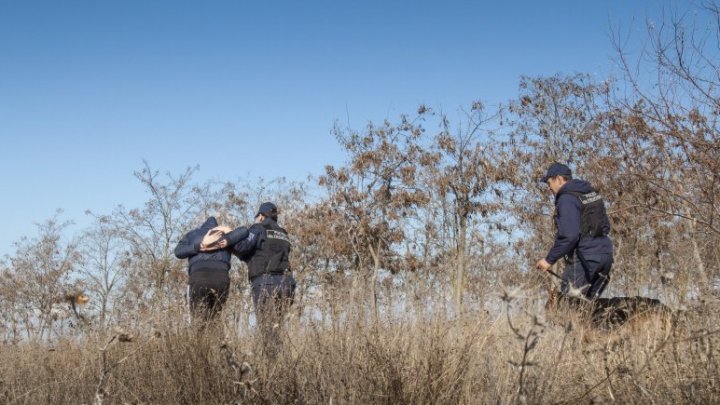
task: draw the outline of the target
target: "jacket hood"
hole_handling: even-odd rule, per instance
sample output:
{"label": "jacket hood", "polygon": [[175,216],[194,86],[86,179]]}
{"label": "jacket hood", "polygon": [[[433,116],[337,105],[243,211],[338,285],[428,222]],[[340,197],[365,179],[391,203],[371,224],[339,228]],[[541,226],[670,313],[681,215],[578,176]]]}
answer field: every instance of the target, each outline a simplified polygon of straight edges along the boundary
{"label": "jacket hood", "polygon": [[218,222],[214,216],[211,216],[207,218],[207,219],[200,228],[201,229],[208,229],[208,230],[217,226],[218,226]]}
{"label": "jacket hood", "polygon": [[584,180],[572,179],[565,184],[559,191],[558,196],[564,192],[570,192],[587,193],[591,192],[595,190],[590,183]]}

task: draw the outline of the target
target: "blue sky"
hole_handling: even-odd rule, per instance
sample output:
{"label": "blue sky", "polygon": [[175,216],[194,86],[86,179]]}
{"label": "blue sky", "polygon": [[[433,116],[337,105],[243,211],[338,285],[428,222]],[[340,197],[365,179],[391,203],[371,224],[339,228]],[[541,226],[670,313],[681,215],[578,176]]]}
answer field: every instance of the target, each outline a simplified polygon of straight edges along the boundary
{"label": "blue sky", "polygon": [[477,99],[492,105],[516,96],[519,77],[584,72],[602,79],[613,73],[611,23],[641,34],[644,20],[684,3],[646,0],[568,1],[194,1],[130,0],[114,1],[0,0],[0,186],[4,192],[0,204],[3,231],[0,235],[0,255],[12,253],[12,241],[35,234],[34,223],[50,218],[58,207],[64,210],[62,217],[83,225],[85,209],[108,214],[118,203],[133,208],[147,198],[132,174],[146,159],[154,169],[178,173],[188,166],[201,166],[194,179],[235,180],[248,177],[303,179],[309,174],[319,175],[326,164],[340,164],[344,158],[330,131],[336,119],[355,128],[414,110],[421,103],[450,112]]}

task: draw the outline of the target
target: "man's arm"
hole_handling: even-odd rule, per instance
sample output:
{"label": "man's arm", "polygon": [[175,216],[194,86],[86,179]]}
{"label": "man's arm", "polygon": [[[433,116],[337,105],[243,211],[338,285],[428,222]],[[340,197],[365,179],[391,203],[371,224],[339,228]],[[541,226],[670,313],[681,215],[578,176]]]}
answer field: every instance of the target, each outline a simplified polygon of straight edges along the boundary
{"label": "man's arm", "polygon": [[200,251],[200,245],[204,236],[204,232],[198,229],[191,231],[185,235],[183,237],[179,242],[174,251],[175,256],[179,259],[183,259],[198,254]]}
{"label": "man's arm", "polygon": [[560,195],[558,202],[557,232],[554,244],[545,258],[548,264],[552,265],[565,255],[571,252],[576,246],[579,240],[581,231],[581,208],[580,203],[575,196],[568,194]]}
{"label": "man's arm", "polygon": [[242,240],[249,236],[249,230],[245,227],[239,227],[234,230],[225,234],[216,244],[217,247],[224,249],[229,246],[233,246]]}
{"label": "man's arm", "polygon": [[247,229],[248,235],[236,243],[232,246],[232,250],[234,254],[241,258],[253,252],[260,242],[262,237],[262,233],[264,229],[261,224],[254,224],[248,231]]}

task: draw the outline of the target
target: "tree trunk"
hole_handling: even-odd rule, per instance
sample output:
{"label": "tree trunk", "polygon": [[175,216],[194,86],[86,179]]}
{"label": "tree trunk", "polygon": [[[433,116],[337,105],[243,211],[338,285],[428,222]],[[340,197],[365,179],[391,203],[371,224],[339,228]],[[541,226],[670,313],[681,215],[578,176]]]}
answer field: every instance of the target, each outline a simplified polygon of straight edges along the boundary
{"label": "tree trunk", "polygon": [[709,277],[708,279],[705,265],[701,255],[699,246],[697,240],[696,220],[690,220],[691,225],[690,226],[691,240],[693,252],[693,256],[696,266],[695,273],[699,276],[696,284],[701,295],[705,297],[711,294]]}
{"label": "tree trunk", "polygon": [[372,310],[375,323],[379,320],[379,311],[378,304],[377,287],[376,287],[379,269],[380,267],[380,258],[379,254],[380,250],[380,241],[375,249],[372,245],[369,247],[373,262],[373,268],[372,275],[370,281],[370,288],[372,296]]}
{"label": "tree trunk", "polygon": [[463,302],[464,282],[466,270],[466,238],[467,218],[461,217],[459,222],[455,256],[455,283],[453,291],[455,311],[457,315],[461,314],[463,310]]}
{"label": "tree trunk", "polygon": [[104,331],[108,329],[107,321],[107,317],[108,299],[109,293],[105,291],[101,297],[100,321],[100,325],[102,330]]}

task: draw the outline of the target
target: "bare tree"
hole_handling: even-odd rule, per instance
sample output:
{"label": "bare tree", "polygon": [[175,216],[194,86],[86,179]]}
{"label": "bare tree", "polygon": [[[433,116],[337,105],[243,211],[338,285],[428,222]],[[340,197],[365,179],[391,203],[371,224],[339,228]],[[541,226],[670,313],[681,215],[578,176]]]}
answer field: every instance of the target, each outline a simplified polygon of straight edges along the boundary
{"label": "bare tree", "polygon": [[166,180],[161,179],[159,172],[151,169],[148,163],[144,161],[144,167],[134,175],[149,194],[149,198],[142,208],[127,209],[121,205],[116,208],[112,215],[112,224],[128,246],[131,254],[129,263],[133,273],[134,291],[140,295],[137,300],[143,302],[147,301],[162,302],[169,288],[176,289],[183,278],[182,273],[183,265],[173,257],[173,248],[197,213],[204,210],[198,203],[199,199],[190,182],[195,169],[188,169],[179,176],[174,176],[168,172],[165,176]]}
{"label": "bare tree", "polygon": [[38,236],[31,238],[24,238],[15,244],[16,251],[9,259],[9,264],[3,272],[1,291],[4,295],[3,299],[10,305],[11,323],[16,333],[19,326],[23,329],[27,338],[33,339],[48,340],[52,338],[55,323],[54,310],[65,303],[64,297],[66,292],[74,289],[72,276],[76,270],[81,257],[75,241],[66,241],[64,233],[71,222],[60,222],[60,210],[55,216],[38,225]]}
{"label": "bare tree", "polygon": [[93,306],[97,307],[99,327],[106,330],[112,322],[113,304],[116,298],[122,291],[122,285],[126,282],[130,269],[130,252],[119,231],[114,225],[111,218],[107,216],[94,216],[95,222],[83,234],[79,248],[84,258],[79,271],[88,288],[88,292],[95,298]]}
{"label": "bare tree", "polygon": [[448,241],[450,246],[453,274],[453,298],[456,311],[461,313],[470,257],[482,253],[485,241],[479,230],[480,218],[490,219],[501,207],[491,190],[499,191],[500,187],[496,184],[502,180],[501,163],[493,155],[490,133],[491,125],[495,123],[497,118],[494,113],[488,114],[484,105],[479,102],[474,102],[469,112],[462,110],[462,117],[454,129],[446,114],[440,114],[440,132],[436,136],[430,149],[433,159],[426,159],[421,167],[424,173],[422,185],[434,195],[427,209],[433,210],[433,217],[446,232],[442,233],[441,242]]}
{"label": "bare tree", "polygon": [[648,197],[637,202],[669,222],[674,218],[685,222],[686,238],[691,241],[692,260],[696,267],[695,276],[704,295],[710,294],[711,277],[716,277],[720,271],[716,246],[720,232],[718,217],[720,213],[720,120],[720,7],[716,1],[690,6],[686,12],[672,15],[658,22],[647,22],[647,45],[634,57],[625,48],[625,40],[618,34],[614,38],[619,64],[632,91],[618,96],[617,103],[618,113],[611,124],[610,129],[618,144],[631,153],[641,150],[648,151],[655,161],[628,159],[627,164],[634,179],[647,185]]}

